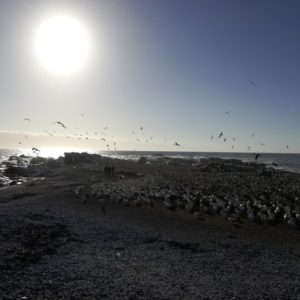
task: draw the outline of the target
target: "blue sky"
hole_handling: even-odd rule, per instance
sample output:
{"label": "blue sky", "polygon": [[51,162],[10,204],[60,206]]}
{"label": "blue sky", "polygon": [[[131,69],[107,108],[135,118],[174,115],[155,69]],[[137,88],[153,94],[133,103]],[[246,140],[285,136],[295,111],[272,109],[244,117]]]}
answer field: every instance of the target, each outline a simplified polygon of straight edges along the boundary
{"label": "blue sky", "polygon": [[[117,149],[203,151],[247,151],[249,145],[254,152],[300,152],[300,98],[300,1],[243,0],[237,1],[206,0],[180,1],[169,0],[153,1],[24,1],[0,1],[0,147],[64,147],[86,149],[102,149],[116,141]],[[41,66],[34,52],[35,30],[43,20],[55,14],[71,15],[85,25],[91,37],[91,52],[88,62],[80,72],[63,78],[50,73]],[[67,131],[50,123],[61,119],[67,126]],[[211,135],[217,136],[222,130],[227,141],[211,139]],[[109,127],[103,142],[99,133],[105,126]],[[90,138],[78,141],[78,132]],[[55,130],[54,136],[49,136],[44,130]],[[173,146],[175,141],[181,143],[180,147]],[[31,123],[23,121],[27,117],[31,118]]]}

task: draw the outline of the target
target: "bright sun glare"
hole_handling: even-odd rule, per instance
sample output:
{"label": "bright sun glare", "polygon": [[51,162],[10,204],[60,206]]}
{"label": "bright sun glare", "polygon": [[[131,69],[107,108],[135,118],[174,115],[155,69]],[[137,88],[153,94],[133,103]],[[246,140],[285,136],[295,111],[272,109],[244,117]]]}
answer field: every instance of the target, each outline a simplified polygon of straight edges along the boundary
{"label": "bright sun glare", "polygon": [[83,25],[77,19],[67,16],[54,16],[45,20],[38,28],[35,41],[35,47],[37,55],[40,61],[47,69],[55,74],[60,75],[70,74],[79,70],[86,63],[90,50],[90,43],[88,35]]}

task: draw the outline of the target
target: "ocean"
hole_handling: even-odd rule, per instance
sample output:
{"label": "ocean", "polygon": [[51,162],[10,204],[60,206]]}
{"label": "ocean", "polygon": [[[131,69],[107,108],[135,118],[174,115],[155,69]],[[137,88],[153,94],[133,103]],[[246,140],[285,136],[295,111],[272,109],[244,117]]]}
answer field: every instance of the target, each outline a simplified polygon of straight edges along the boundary
{"label": "ocean", "polygon": [[[86,151],[90,153],[95,153],[116,158],[137,160],[141,157],[147,157],[149,160],[164,156],[165,157],[179,158],[188,159],[192,158],[197,160],[198,159],[216,157],[227,159],[239,159],[245,162],[254,162],[255,153],[245,153],[223,152],[179,152],[149,151]],[[300,154],[262,153],[258,159],[258,162],[275,167],[275,168],[300,173]],[[24,150],[16,150],[0,149],[0,163],[8,158],[12,155],[20,155],[22,154],[35,156],[32,152]],[[41,156],[56,158],[64,154],[64,150],[51,150],[42,150]],[[1,165],[0,167],[0,173],[1,171]]]}

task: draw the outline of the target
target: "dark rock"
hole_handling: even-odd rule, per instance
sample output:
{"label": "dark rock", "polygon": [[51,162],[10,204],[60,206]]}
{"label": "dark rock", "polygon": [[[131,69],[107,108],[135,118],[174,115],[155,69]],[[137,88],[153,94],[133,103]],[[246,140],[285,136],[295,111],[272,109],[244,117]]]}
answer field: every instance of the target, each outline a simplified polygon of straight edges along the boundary
{"label": "dark rock", "polygon": [[18,167],[10,166],[4,171],[4,175],[8,176],[10,178],[14,178],[18,176],[26,177],[30,176],[30,172],[28,168],[24,167]]}

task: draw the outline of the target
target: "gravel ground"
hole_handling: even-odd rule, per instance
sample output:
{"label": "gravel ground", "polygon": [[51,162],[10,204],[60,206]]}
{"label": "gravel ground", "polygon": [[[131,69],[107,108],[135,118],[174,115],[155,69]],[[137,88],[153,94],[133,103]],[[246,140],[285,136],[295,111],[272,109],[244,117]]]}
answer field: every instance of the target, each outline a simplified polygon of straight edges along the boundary
{"label": "gravel ground", "polygon": [[300,231],[281,224],[275,226],[259,225],[245,221],[238,223],[227,222],[220,217],[207,216],[200,221],[186,212],[179,210],[172,212],[158,204],[153,207],[127,207],[121,204],[109,204],[104,212],[101,206],[93,199],[84,204],[71,193],[71,189],[78,184],[78,180],[55,177],[30,185],[12,186],[0,190],[0,299],[198,299],[300,299]]}

